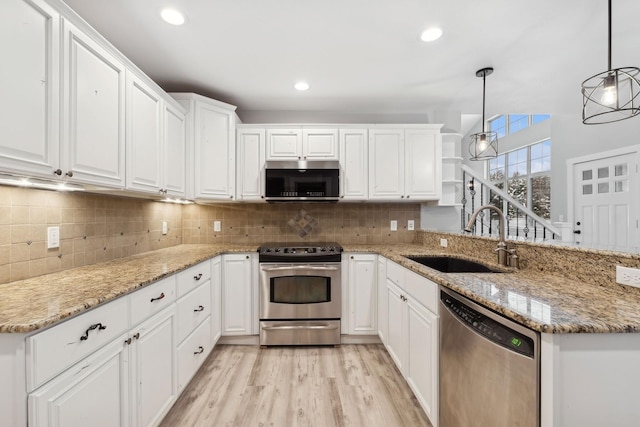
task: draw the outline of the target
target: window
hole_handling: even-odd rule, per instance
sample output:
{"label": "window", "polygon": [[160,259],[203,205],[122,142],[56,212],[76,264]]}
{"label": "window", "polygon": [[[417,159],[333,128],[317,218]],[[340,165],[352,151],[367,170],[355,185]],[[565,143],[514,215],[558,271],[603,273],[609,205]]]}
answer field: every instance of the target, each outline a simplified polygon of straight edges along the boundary
{"label": "window", "polygon": [[507,115],[501,115],[489,120],[488,125],[489,130],[497,133],[498,138],[504,137],[504,136],[515,133],[530,126],[534,125],[550,118],[551,116],[547,114],[536,114],[532,115],[520,114],[511,114]]}
{"label": "window", "polygon": [[[543,218],[550,219],[550,174],[551,140],[546,140],[541,142],[502,154],[495,158],[488,160],[488,167],[489,179],[499,188],[505,190],[513,198]],[[502,201],[497,195],[491,194],[491,203],[502,209]]]}

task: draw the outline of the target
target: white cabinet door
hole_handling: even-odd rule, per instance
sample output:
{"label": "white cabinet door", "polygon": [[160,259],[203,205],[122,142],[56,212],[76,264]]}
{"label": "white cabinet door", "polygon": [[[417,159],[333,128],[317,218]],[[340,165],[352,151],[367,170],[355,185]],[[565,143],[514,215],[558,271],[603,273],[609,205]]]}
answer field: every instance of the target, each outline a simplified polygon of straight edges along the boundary
{"label": "white cabinet door", "polygon": [[163,160],[162,175],[164,179],[163,189],[170,195],[184,197],[186,193],[186,130],[186,118],[184,113],[168,103],[163,102],[163,115],[164,128],[163,137]]}
{"label": "white cabinet door", "polygon": [[222,279],[223,287],[222,291],[223,299],[223,326],[222,335],[251,335],[253,332],[253,291],[258,288],[253,286],[253,280],[251,256],[247,254],[229,254],[223,256],[222,274],[223,280]]}
{"label": "white cabinet door", "polygon": [[405,373],[406,378],[408,382],[432,423],[437,427],[438,397],[438,317],[409,296],[406,305],[408,310],[407,329],[408,346]]}
{"label": "white cabinet door", "polygon": [[376,274],[377,270],[376,255],[368,254],[347,254],[348,258],[348,277],[350,314],[349,325],[349,333],[358,335],[373,334],[377,334],[377,303]]}
{"label": "white cabinet door", "polygon": [[265,163],[265,129],[239,129],[237,132],[237,144],[238,158],[236,187],[238,192],[237,199],[246,201],[253,200],[262,200],[264,191],[263,184],[263,171]]}
{"label": "white cabinet door", "polygon": [[211,307],[211,344],[213,348],[222,334],[222,306],[221,302],[222,294],[222,256],[217,256],[212,260],[211,267],[211,294],[212,298]]}
{"label": "white cabinet door", "polygon": [[387,294],[387,304],[388,326],[386,346],[387,350],[401,372],[404,372],[406,348],[406,340],[405,336],[406,330],[406,304],[404,301],[403,291],[387,278],[386,284]]}
{"label": "white cabinet door", "polygon": [[387,302],[386,273],[386,258],[378,254],[377,265],[377,305],[378,313],[377,311],[378,334],[383,344],[386,344],[387,340],[388,319],[387,308]]}
{"label": "white cabinet door", "polygon": [[158,94],[131,72],[127,72],[127,116],[126,173],[127,188],[146,192],[157,193],[161,190],[163,149],[162,124],[163,102]]}
{"label": "white cabinet door", "polygon": [[157,425],[168,411],[177,398],[177,365],[176,358],[177,354],[176,323],[175,307],[173,306],[143,323],[131,331],[132,342],[130,347],[131,351],[130,376],[132,383],[132,425],[141,427],[153,425]]}
{"label": "white cabinet door", "polygon": [[59,31],[60,18],[58,12],[41,0],[4,0],[0,17],[0,51],[3,52],[4,66],[0,68],[0,92],[3,98],[0,108],[0,169],[16,173],[23,173],[53,177],[53,171],[59,167],[59,75],[60,38]]}
{"label": "white cabinet door", "polygon": [[124,187],[125,171],[125,67],[116,57],[112,55],[68,21],[64,21],[63,73],[64,103],[63,109],[64,121],[61,153],[62,173],[78,181],[120,188]]}
{"label": "white cabinet door", "polygon": [[441,138],[440,134],[431,130],[413,129],[405,129],[405,194],[406,198],[425,200],[436,200],[440,199],[442,190],[441,173]]}
{"label": "white cabinet door", "polygon": [[369,134],[369,198],[375,200],[375,199],[398,200],[404,199],[404,175],[403,171],[404,163],[404,131],[401,129],[370,129]]}
{"label": "white cabinet door", "polygon": [[334,129],[304,129],[302,135],[302,156],[304,160],[316,159],[319,160],[338,160],[339,154],[338,145],[338,131]]}
{"label": "white cabinet door", "polygon": [[50,427],[108,427],[129,425],[129,403],[128,399],[129,379],[127,369],[128,349],[124,335],[69,369],[28,396],[29,427]]}
{"label": "white cabinet door", "polygon": [[235,119],[232,111],[207,103],[199,97],[195,102],[195,182],[196,198],[229,200],[234,198],[235,172]]}
{"label": "white cabinet door", "polygon": [[367,129],[340,129],[340,142],[341,186],[342,184],[341,194],[345,200],[367,200],[368,196],[368,133]]}
{"label": "white cabinet door", "polygon": [[266,129],[266,160],[300,160],[302,157],[302,131],[299,129]]}

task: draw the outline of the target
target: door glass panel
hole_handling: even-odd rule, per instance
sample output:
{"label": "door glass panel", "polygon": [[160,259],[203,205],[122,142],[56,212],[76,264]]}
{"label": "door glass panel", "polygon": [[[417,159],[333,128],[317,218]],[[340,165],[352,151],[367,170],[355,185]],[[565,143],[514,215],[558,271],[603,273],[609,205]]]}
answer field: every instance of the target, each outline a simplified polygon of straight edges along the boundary
{"label": "door glass panel", "polygon": [[590,180],[592,179],[593,175],[592,170],[586,170],[582,172],[582,177],[583,181]]}
{"label": "door glass panel", "polygon": [[615,176],[623,176],[627,175],[628,171],[628,168],[626,162],[625,164],[615,165],[614,169],[615,171]]}
{"label": "door glass panel", "polygon": [[620,181],[615,181],[615,192],[628,192],[628,180],[622,180]]}
{"label": "door glass panel", "polygon": [[587,184],[589,185],[583,185],[583,195],[588,195],[593,194],[593,188],[592,184]]}
{"label": "door glass panel", "polygon": [[609,168],[607,167],[601,167],[603,168],[598,168],[598,178],[608,178],[609,176]]}
{"label": "door glass panel", "polygon": [[603,183],[599,183],[598,186],[598,193],[600,194],[609,192],[609,183],[607,182]]}

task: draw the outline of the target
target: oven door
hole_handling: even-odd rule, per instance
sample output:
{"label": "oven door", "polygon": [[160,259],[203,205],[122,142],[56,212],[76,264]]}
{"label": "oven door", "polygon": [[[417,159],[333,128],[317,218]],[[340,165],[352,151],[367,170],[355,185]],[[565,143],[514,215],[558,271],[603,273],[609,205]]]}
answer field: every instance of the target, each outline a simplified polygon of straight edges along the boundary
{"label": "oven door", "polygon": [[321,264],[305,263],[288,264],[272,263],[261,263],[260,268],[260,320],[269,320],[339,319],[341,314],[341,263],[325,263]]}

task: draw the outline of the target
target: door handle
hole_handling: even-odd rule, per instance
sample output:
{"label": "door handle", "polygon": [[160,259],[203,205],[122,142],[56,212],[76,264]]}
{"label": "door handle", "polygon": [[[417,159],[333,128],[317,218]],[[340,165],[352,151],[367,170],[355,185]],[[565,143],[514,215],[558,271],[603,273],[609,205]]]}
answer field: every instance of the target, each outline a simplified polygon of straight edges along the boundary
{"label": "door handle", "polygon": [[292,266],[272,267],[261,267],[261,270],[269,272],[272,271],[295,270],[303,270],[326,271],[337,271],[339,267],[325,267],[317,266],[301,265],[296,266]]}
{"label": "door handle", "polygon": [[338,329],[338,325],[288,325],[284,326],[265,326],[260,329],[267,330],[331,330]]}

